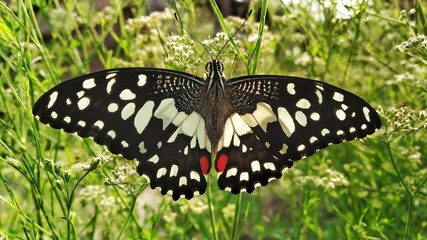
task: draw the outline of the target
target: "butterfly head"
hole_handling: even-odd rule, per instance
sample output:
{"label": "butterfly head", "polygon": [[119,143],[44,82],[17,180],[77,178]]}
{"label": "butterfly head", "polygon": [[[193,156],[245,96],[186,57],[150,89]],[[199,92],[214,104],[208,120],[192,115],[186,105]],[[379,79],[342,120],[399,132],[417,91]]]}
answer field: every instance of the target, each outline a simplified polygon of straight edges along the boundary
{"label": "butterfly head", "polygon": [[224,90],[224,85],[225,77],[223,73],[224,69],[224,65],[221,61],[217,60],[213,60],[209,62],[208,62],[205,67],[206,71],[204,75],[205,80],[208,81],[208,90],[209,90],[215,85],[219,84],[220,88]]}

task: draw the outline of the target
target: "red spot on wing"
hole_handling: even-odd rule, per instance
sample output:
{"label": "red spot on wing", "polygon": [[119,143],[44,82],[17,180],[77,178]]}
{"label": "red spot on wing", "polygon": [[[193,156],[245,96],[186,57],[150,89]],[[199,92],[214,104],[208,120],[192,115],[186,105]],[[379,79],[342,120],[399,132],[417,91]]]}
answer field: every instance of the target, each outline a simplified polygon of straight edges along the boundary
{"label": "red spot on wing", "polygon": [[228,155],[227,155],[223,153],[223,154],[220,155],[217,161],[216,169],[218,173],[219,173],[223,172],[227,164],[228,159]]}
{"label": "red spot on wing", "polygon": [[206,155],[202,155],[200,158],[200,166],[203,174],[206,175],[209,173],[209,163],[208,156]]}

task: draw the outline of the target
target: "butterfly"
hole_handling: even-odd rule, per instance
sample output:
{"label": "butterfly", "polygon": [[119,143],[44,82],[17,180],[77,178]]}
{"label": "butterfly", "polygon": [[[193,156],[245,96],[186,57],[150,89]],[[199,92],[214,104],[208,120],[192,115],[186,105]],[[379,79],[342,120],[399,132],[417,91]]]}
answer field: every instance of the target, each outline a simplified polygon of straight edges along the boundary
{"label": "butterfly", "polygon": [[381,121],[375,110],[361,98],[345,90],[323,82],[299,77],[272,75],[242,76],[225,80],[223,63],[217,59],[206,63],[205,78],[178,71],[154,68],[127,68],[106,70],[81,76],[59,84],[42,95],[33,107],[33,114],[42,122],[54,128],[77,134],[82,137],[92,137],[96,143],[106,146],[110,152],[121,155],[127,159],[140,161],[136,171],[149,181],[151,188],[158,188],[163,195],[170,194],[174,200],[184,197],[188,199],[205,192],[207,187],[207,177],[213,166],[218,174],[218,187],[236,194],[242,192],[252,193],[256,187],[267,185],[271,180],[280,178],[284,170],[292,167],[294,161],[304,158],[329,145],[366,137],[381,127]]}

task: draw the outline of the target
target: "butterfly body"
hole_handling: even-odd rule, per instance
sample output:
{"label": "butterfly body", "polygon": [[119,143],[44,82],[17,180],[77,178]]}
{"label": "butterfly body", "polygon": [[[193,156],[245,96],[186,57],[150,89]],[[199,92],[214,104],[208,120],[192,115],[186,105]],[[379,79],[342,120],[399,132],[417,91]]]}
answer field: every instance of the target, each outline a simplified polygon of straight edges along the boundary
{"label": "butterfly body", "polygon": [[226,86],[226,81],[223,72],[223,66],[221,62],[213,60],[206,65],[205,81],[206,83],[202,92],[200,103],[196,110],[207,122],[206,127],[206,131],[212,145],[212,152],[216,152],[217,144],[222,134],[226,120],[231,114],[233,110],[228,97],[225,86]]}
{"label": "butterfly body", "polygon": [[[265,186],[270,181],[281,177],[284,169],[291,167],[294,161],[311,155],[329,145],[364,137],[372,133],[382,125],[376,111],[363,100],[350,92],[322,82],[296,77],[265,75],[243,76],[226,80],[223,74],[224,66],[220,61],[213,60],[206,65],[205,79],[189,74],[171,70],[151,68],[131,68],[107,70],[78,77],[60,84],[47,92],[36,102],[32,112],[44,123],[67,132],[74,132],[83,137],[92,137],[97,144],[106,145],[111,152],[122,154],[124,158],[139,161],[138,172],[147,178],[152,188],[159,188],[162,194],[170,193],[175,200],[181,197],[189,198],[205,192],[207,185],[207,177],[213,165],[218,174],[218,186],[235,194],[243,191],[252,192],[257,186]],[[212,165],[212,155],[216,161]]]}

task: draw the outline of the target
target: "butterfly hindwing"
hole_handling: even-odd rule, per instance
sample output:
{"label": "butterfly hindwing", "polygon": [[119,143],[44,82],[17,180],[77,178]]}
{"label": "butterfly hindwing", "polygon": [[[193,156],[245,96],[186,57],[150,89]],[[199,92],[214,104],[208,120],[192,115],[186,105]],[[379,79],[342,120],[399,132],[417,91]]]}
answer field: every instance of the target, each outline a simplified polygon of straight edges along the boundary
{"label": "butterfly hindwing", "polygon": [[205,176],[210,169],[210,157],[204,158],[211,151],[209,140],[206,136],[204,121],[194,110],[204,83],[203,79],[187,74],[170,70],[141,68],[133,69],[114,69],[85,75],[62,83],[50,90],[39,99],[33,109],[33,113],[44,123],[49,124],[52,128],[62,129],[67,132],[74,132],[83,137],[93,137],[94,141],[107,147],[112,153],[120,154],[127,159],[139,159],[138,172],[148,178],[152,187],[160,187],[163,193],[170,192],[175,199],[184,196],[191,199],[194,192],[204,193],[206,186]]}
{"label": "butterfly hindwing", "polygon": [[218,185],[220,189],[229,191],[235,194],[244,191],[249,193],[253,192],[256,187],[266,185],[273,179],[277,179],[281,177],[284,168],[290,168],[292,165],[292,161],[287,161],[280,159],[278,159],[271,154],[266,146],[253,134],[246,134],[239,137],[235,132],[232,142],[230,146],[222,148],[217,154],[215,163],[216,169],[219,174],[218,179]]}

